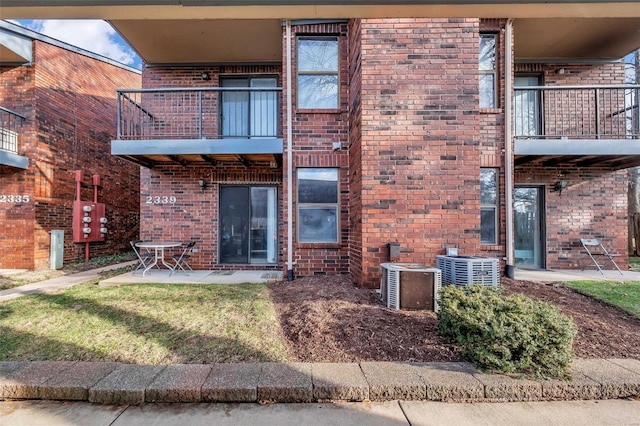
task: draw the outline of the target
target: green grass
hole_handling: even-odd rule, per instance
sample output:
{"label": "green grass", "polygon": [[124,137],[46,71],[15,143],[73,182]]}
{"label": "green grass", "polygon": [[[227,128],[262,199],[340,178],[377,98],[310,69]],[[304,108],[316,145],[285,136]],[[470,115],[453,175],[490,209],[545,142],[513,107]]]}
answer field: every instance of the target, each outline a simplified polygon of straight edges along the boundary
{"label": "green grass", "polygon": [[629,282],[625,283],[609,281],[573,281],[565,283],[567,286],[598,299],[620,308],[640,318],[640,282]]}
{"label": "green grass", "polygon": [[640,269],[640,257],[637,257],[629,256],[628,260],[629,266],[630,268],[635,269]]}
{"label": "green grass", "polygon": [[76,286],[59,294],[42,294],[26,296],[0,304],[0,360],[65,360],[112,361],[141,364],[287,361],[287,351],[282,343],[281,330],[266,286],[249,284],[216,286],[174,285],[137,285],[101,288],[91,282]]}

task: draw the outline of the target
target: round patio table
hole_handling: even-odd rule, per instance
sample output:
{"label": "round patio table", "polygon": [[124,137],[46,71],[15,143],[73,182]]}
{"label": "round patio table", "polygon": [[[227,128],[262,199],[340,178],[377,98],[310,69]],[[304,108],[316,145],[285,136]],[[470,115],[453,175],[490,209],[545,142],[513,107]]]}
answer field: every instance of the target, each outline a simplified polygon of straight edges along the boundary
{"label": "round patio table", "polygon": [[145,242],[140,242],[134,245],[140,248],[153,249],[155,253],[154,259],[144,270],[142,274],[144,276],[148,270],[157,265],[159,261],[172,271],[173,271],[174,267],[166,262],[164,258],[164,252],[165,248],[172,248],[181,246],[183,244],[181,242],[169,241],[163,242],[147,241],[143,241]]}

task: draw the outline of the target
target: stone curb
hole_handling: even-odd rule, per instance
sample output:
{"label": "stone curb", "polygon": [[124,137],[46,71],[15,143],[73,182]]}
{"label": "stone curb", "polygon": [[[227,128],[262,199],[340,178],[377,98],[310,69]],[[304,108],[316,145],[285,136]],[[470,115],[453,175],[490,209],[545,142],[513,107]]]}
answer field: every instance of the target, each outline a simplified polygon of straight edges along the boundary
{"label": "stone curb", "polygon": [[640,396],[640,361],[633,359],[591,359],[575,361],[572,366],[573,380],[526,380],[505,375],[481,373],[468,363],[415,363],[393,362],[331,363],[267,363],[140,365],[110,363],[37,361],[33,362],[17,361],[0,362],[0,399],[32,399],[79,400],[107,404],[142,404],[146,402],[291,402],[421,400],[458,402],[471,401],[515,401],[612,399]]}

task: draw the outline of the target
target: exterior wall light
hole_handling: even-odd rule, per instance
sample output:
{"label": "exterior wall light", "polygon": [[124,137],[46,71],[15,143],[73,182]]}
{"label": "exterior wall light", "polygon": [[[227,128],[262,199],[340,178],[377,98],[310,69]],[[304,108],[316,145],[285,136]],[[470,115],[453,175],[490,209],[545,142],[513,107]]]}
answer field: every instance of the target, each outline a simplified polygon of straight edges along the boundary
{"label": "exterior wall light", "polygon": [[562,192],[568,185],[568,181],[566,180],[559,180],[555,182],[553,186],[553,191],[555,192],[559,192],[559,194],[560,196]]}
{"label": "exterior wall light", "polygon": [[206,181],[207,180],[201,179],[197,181],[199,182],[198,183],[201,188],[202,192],[203,191],[207,188],[208,185]]}
{"label": "exterior wall light", "polygon": [[207,81],[211,80],[211,78],[208,72],[204,71],[206,72],[202,72],[201,76],[203,80]]}

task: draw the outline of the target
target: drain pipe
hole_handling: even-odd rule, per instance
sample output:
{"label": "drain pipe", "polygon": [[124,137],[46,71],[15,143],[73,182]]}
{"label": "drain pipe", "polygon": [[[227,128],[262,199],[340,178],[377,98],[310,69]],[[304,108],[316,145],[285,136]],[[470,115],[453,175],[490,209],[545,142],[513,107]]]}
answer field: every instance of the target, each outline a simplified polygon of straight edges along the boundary
{"label": "drain pipe", "polygon": [[508,19],[505,30],[505,135],[505,197],[506,239],[506,262],[505,275],[509,278],[514,278],[514,271],[515,267],[514,256],[514,214],[513,210],[514,188],[513,180],[514,168],[512,126],[513,118],[512,108],[513,86],[513,19]]}
{"label": "drain pipe", "polygon": [[287,89],[286,96],[287,115],[286,119],[287,141],[287,230],[287,279],[289,282],[294,280],[293,267],[293,228],[292,224],[293,218],[292,197],[293,199],[292,147],[292,80],[291,75],[292,71],[291,54],[291,21],[287,18],[285,35],[286,39],[286,85]]}

